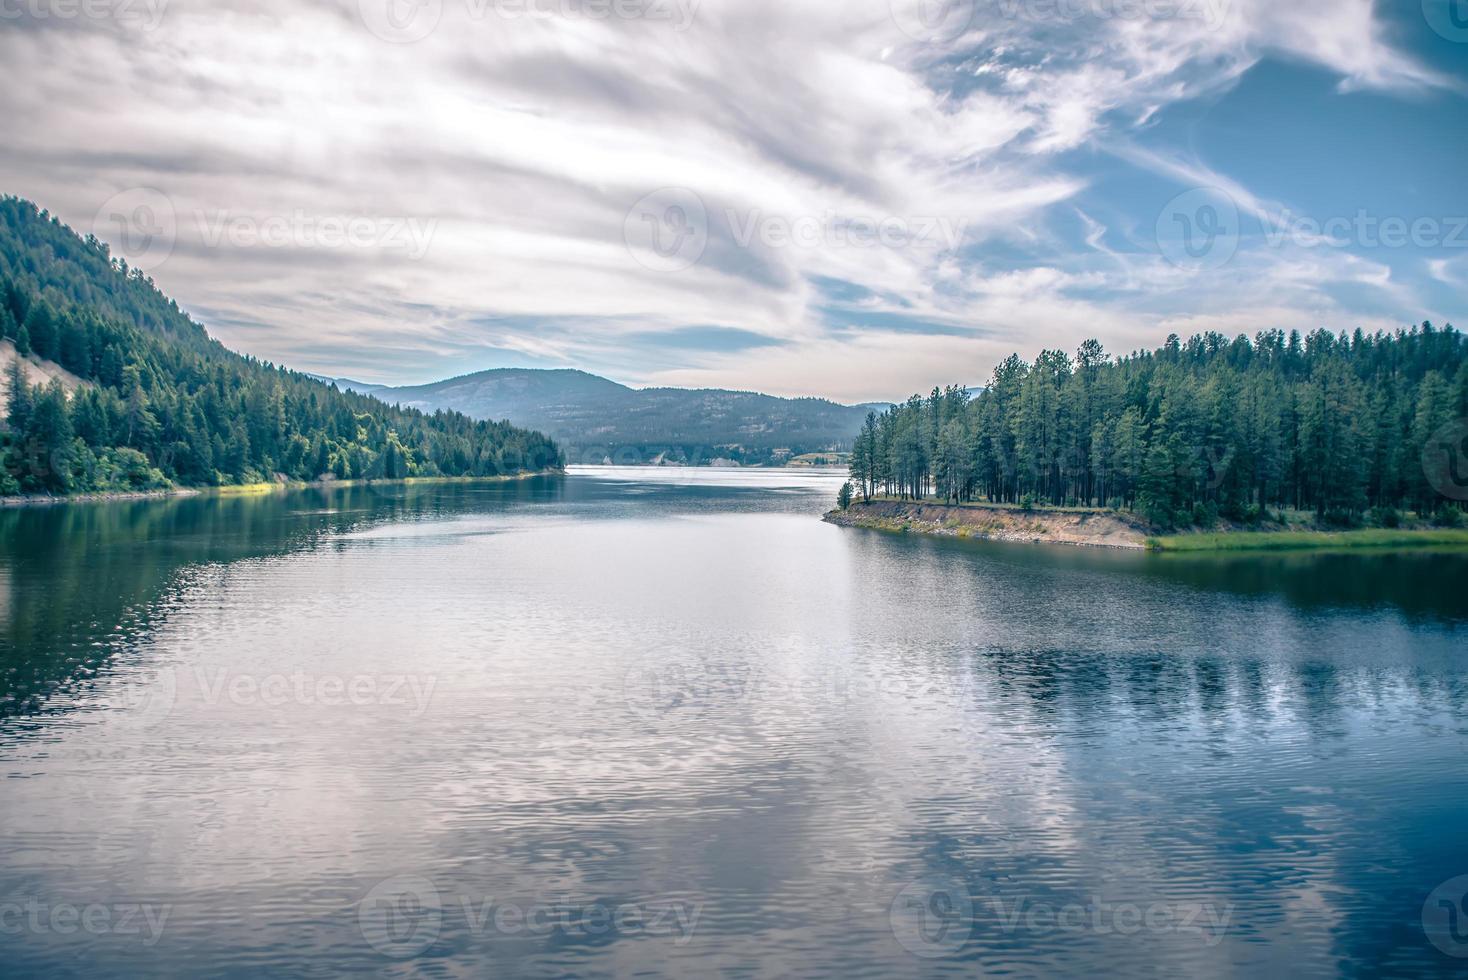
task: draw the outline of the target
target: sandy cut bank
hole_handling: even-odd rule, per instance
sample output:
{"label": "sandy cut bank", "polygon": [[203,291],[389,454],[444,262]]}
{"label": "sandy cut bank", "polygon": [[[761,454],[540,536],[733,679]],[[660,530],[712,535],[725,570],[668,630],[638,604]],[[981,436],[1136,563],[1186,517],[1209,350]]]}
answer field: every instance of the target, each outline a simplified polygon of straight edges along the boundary
{"label": "sandy cut bank", "polygon": [[868,503],[854,503],[845,510],[835,510],[825,515],[824,521],[841,526],[1026,543],[1055,543],[1079,546],[1144,549],[1152,531],[1145,523],[1128,515],[1112,512],[1006,508],[907,501],[874,500]]}

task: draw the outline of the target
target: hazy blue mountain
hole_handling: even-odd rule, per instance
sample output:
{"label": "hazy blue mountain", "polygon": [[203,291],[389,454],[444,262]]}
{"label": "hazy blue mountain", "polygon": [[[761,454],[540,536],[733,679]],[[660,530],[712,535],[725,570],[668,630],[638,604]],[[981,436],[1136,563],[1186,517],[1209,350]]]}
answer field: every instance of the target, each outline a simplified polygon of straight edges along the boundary
{"label": "hazy blue mountain", "polygon": [[716,389],[632,388],[586,372],[574,370],[494,369],[422,386],[371,389],[373,397],[425,410],[450,409],[478,418],[530,426],[555,438],[566,450],[570,462],[645,462],[660,459],[703,464],[719,457],[747,464],[778,462],[786,449],[794,456],[815,452],[848,450],[869,409],[815,398],[786,399],[757,393]]}
{"label": "hazy blue mountain", "polygon": [[340,390],[351,391],[362,394],[369,394],[386,389],[385,385],[365,383],[346,378],[336,378],[314,374],[306,375],[325,384],[335,384]]}

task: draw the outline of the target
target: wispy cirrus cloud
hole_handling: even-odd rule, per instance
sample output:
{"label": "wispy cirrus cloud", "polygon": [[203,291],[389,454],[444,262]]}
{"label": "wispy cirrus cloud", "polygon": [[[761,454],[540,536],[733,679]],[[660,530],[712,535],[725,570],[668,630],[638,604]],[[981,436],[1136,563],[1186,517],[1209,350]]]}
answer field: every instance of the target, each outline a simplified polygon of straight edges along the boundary
{"label": "wispy cirrus cloud", "polygon": [[[13,133],[0,153],[0,181],[78,226],[116,240],[139,212],[129,188],[156,188],[173,211],[166,258],[151,273],[230,345],[305,369],[406,383],[509,362],[604,369],[631,383],[699,383],[866,399],[931,385],[962,371],[972,382],[1008,350],[1072,344],[1094,334],[1117,348],[1154,342],[1168,328],[1384,324],[1418,314],[1422,283],[1445,285],[1451,257],[1417,256],[1421,283],[1375,255],[1271,246],[1235,229],[1237,252],[1222,269],[1180,267],[1159,248],[1153,228],[1166,201],[1193,184],[1221,189],[1251,221],[1291,206],[1284,188],[1256,188],[1205,161],[1191,132],[1168,129],[1177,109],[1223,98],[1262,60],[1284,60],[1323,73],[1338,92],[1441,97],[1462,121],[1461,82],[1418,56],[1367,0],[1283,4],[1249,0],[1180,0],[1174,5],[958,0],[938,9],[897,1],[648,0],[640,5],[459,0],[223,4],[174,2],[137,19],[34,16],[0,26],[0,52],[22,84],[0,92]],[[651,249],[692,244],[694,261],[649,261]],[[378,229],[355,239],[327,236],[331,218]],[[667,187],[691,193],[674,212],[656,195]]]}

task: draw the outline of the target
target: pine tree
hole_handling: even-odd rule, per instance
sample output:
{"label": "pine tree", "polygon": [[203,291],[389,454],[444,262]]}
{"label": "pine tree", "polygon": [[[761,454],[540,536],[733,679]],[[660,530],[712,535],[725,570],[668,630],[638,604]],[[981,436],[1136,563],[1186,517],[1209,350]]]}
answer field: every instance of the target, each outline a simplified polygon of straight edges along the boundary
{"label": "pine tree", "polygon": [[59,381],[52,381],[36,399],[24,433],[24,444],[30,463],[30,478],[34,489],[64,493],[71,489],[72,475],[73,433],[68,411],[66,395]]}
{"label": "pine tree", "polygon": [[27,430],[34,401],[31,388],[28,384],[20,359],[11,360],[7,373],[6,392],[8,400],[7,423],[12,431],[23,435]]}
{"label": "pine tree", "polygon": [[1083,344],[1074,362],[1061,352],[1045,350],[1029,365],[1012,355],[996,367],[988,385],[972,398],[955,385],[911,400],[871,419],[874,430],[859,437],[851,476],[858,481],[867,461],[862,445],[872,445],[873,488],[915,499],[930,491],[949,499],[1015,502],[1023,499],[1134,507],[1162,523],[1257,519],[1268,508],[1308,508],[1324,519],[1354,523],[1368,507],[1438,509],[1442,500],[1422,474],[1422,447],[1453,419],[1468,416],[1468,345],[1455,329],[1423,328],[1379,335],[1262,332],[1253,340],[1214,333],[1170,341],[1160,350],[1111,359],[1095,344]]}
{"label": "pine tree", "polygon": [[43,301],[39,301],[32,304],[23,325],[29,337],[30,347],[36,357],[48,360],[59,360],[59,335],[54,315],[48,304]]}

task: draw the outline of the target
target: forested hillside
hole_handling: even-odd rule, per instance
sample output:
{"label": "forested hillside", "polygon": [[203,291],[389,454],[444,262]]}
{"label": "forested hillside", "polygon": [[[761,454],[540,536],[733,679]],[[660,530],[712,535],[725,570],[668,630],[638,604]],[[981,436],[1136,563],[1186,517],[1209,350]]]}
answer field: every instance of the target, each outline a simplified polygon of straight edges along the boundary
{"label": "forested hillside", "polygon": [[698,464],[722,457],[747,465],[779,462],[789,455],[830,450],[848,451],[866,411],[817,398],[782,398],[748,391],[668,388],[635,389],[586,372],[573,370],[495,369],[422,386],[373,390],[375,397],[425,409],[448,408],[479,418],[504,419],[545,432],[563,446],[570,458],[578,462],[644,463],[657,459]]}
{"label": "forested hillside", "polygon": [[69,399],[59,382],[43,387],[26,385],[16,362],[4,381],[9,399],[5,430],[0,439],[0,494],[152,489],[172,483],[188,486],[248,483],[275,478],[312,479],[329,472],[338,478],[504,475],[562,465],[559,449],[544,435],[447,411],[427,415],[340,390],[304,375],[231,352],[211,338],[143,275],[110,256],[106,245],[89,236],[85,239],[26,200],[0,198],[0,336],[13,341],[20,354],[54,362],[83,381]]}
{"label": "forested hillside", "polygon": [[1370,509],[1376,522],[1392,524],[1398,510],[1460,514],[1428,481],[1421,461],[1425,445],[1468,414],[1468,346],[1459,331],[1427,325],[1387,335],[1261,332],[1253,341],[1212,333],[1182,342],[1174,336],[1159,350],[1112,359],[1095,340],[1083,345],[1075,358],[1047,349],[1030,365],[1014,355],[998,365],[988,386],[975,396],[954,386],[870,417],[855,447],[852,474],[858,495],[877,495],[1134,508],[1160,525],[1210,524],[1219,516],[1251,522],[1269,508],[1312,510],[1327,523],[1359,523]]}

